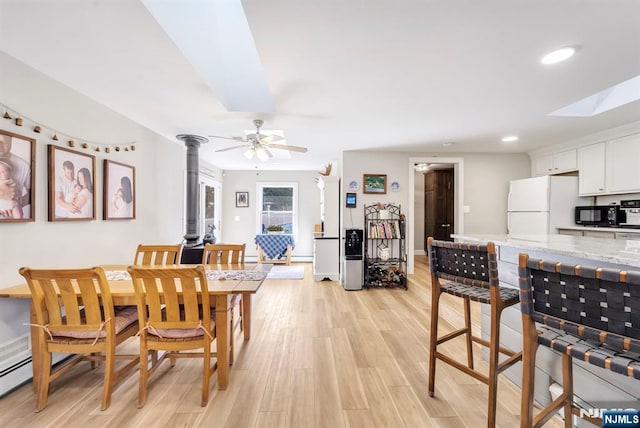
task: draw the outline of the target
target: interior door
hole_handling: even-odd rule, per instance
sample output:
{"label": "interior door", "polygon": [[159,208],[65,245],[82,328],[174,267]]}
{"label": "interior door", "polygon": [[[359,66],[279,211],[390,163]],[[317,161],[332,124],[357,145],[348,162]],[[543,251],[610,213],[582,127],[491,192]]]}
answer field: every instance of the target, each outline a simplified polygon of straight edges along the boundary
{"label": "interior door", "polygon": [[[428,171],[425,175],[425,237],[433,236],[434,239],[452,241],[450,236],[454,231],[454,171],[452,168]],[[426,250],[426,238],[425,240],[425,252]]]}

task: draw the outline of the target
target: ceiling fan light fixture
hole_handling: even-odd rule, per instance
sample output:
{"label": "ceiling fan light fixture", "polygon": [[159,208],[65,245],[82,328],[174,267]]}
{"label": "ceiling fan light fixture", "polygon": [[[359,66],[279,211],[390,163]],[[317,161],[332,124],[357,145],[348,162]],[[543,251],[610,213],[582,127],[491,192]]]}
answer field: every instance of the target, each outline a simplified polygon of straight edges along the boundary
{"label": "ceiling fan light fixture", "polygon": [[251,148],[244,152],[244,155],[247,159],[252,160],[255,154],[255,149],[253,148]]}
{"label": "ceiling fan light fixture", "polygon": [[264,162],[268,160],[271,156],[269,152],[262,147],[258,147],[255,151],[256,155],[260,161]]}

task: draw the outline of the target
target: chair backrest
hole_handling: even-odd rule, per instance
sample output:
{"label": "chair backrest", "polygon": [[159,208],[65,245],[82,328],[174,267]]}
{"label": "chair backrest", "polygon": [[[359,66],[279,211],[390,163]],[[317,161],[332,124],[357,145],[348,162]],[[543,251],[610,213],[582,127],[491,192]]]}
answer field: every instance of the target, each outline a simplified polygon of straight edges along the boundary
{"label": "chair backrest", "polygon": [[195,328],[199,326],[203,319],[209,320],[211,309],[206,276],[203,265],[194,265],[190,267],[158,268],[129,266],[128,271],[132,278],[136,295],[139,319],[141,330],[145,327],[160,329]]}
{"label": "chair backrest", "polygon": [[[528,254],[521,253],[519,257],[519,275],[521,310],[524,316],[531,316],[535,321],[585,339],[606,343],[617,349],[622,349],[623,336],[640,340],[640,272],[624,271],[616,269],[587,267],[529,258]],[[635,352],[640,352],[640,342],[634,341],[636,348]]]}
{"label": "chair backrest", "polygon": [[26,279],[32,295],[37,323],[41,326],[46,327],[54,335],[77,337],[95,337],[104,331],[103,335],[115,332],[114,322],[106,322],[111,319],[115,319],[112,299],[109,287],[103,269],[99,267],[83,269],[33,269],[25,267],[20,269],[20,274]]}
{"label": "chair backrest", "polygon": [[427,243],[430,269],[433,276],[454,282],[488,289],[493,286],[499,286],[496,251],[494,242],[489,242],[485,245],[434,240],[429,236]]}
{"label": "chair backrest", "polygon": [[167,265],[180,264],[182,249],[182,244],[172,245],[146,245],[140,244],[137,248],[133,264],[136,265]]}
{"label": "chair backrest", "polygon": [[206,244],[203,253],[202,264],[206,265],[208,264],[212,265],[221,264],[244,264],[245,260],[245,252],[246,244]]}

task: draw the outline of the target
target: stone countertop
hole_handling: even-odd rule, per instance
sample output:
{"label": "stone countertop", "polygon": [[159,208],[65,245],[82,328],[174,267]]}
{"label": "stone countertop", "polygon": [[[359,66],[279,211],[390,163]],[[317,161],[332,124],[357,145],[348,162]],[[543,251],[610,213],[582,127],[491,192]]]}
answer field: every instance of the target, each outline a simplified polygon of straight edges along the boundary
{"label": "stone countertop", "polygon": [[615,264],[631,266],[640,268],[640,241],[636,240],[598,238],[555,234],[547,235],[532,235],[524,239],[512,239],[508,235],[494,234],[452,234],[451,236],[458,241],[483,242],[493,241],[497,246],[504,246],[527,250],[534,250],[599,261]]}
{"label": "stone countertop", "polygon": [[585,226],[573,225],[571,226],[566,226],[556,227],[560,230],[569,230],[588,231],[611,232],[623,232],[636,233],[640,234],[640,229],[627,228],[619,227],[595,227]]}

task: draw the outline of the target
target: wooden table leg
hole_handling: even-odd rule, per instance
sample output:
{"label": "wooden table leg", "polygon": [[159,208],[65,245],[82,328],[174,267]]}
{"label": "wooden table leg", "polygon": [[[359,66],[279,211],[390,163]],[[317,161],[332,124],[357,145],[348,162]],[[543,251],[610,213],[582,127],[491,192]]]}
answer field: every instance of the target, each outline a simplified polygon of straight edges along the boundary
{"label": "wooden table leg", "polygon": [[251,305],[252,293],[243,293],[241,298],[243,313],[242,318],[243,326],[244,340],[249,340],[251,335]]}
{"label": "wooden table leg", "polygon": [[229,376],[229,360],[230,338],[230,322],[229,313],[230,309],[228,302],[230,295],[222,294],[224,295],[216,295],[215,300],[215,311],[217,352],[217,359],[218,365],[217,369],[218,375],[218,389],[223,390],[227,388]]}

